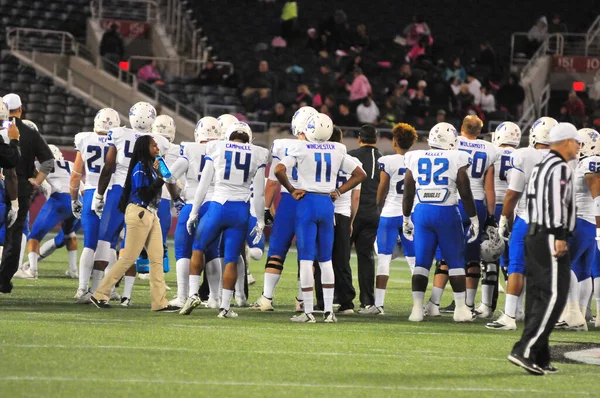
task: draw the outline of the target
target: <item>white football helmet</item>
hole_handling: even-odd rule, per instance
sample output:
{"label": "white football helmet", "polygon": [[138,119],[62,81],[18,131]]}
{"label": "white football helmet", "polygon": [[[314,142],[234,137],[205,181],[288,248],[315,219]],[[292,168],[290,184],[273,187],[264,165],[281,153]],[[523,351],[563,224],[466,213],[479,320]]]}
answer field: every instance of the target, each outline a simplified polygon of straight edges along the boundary
{"label": "white football helmet", "polygon": [[492,141],[496,146],[505,145],[511,145],[516,147],[519,145],[521,137],[521,130],[518,125],[512,122],[504,122],[497,126],[494,133]]}
{"label": "white football helmet", "polygon": [[156,118],[156,111],[154,107],[149,103],[145,102],[138,102],[131,107],[129,114],[129,119],[131,128],[139,132],[144,133],[149,133]]}
{"label": "white football helmet", "polygon": [[33,129],[34,130],[39,132],[37,125],[33,122],[29,120],[25,119],[22,119],[23,124],[24,124],[29,127]]}
{"label": "white football helmet", "polygon": [[317,110],[309,106],[305,106],[298,109],[294,114],[292,118],[291,126],[291,130],[294,136],[298,136],[301,133],[305,133],[307,129],[307,122],[310,117],[319,113]]}
{"label": "white football helmet", "polygon": [[5,102],[0,101],[0,120],[4,121],[8,120],[9,116],[9,111],[7,107],[4,103]]}
{"label": "white football helmet", "polygon": [[548,117],[542,117],[535,121],[530,131],[529,143],[530,147],[535,147],[536,144],[542,144],[549,145],[549,133],[552,128],[559,123],[554,118]]}
{"label": "white football helmet", "polygon": [[94,119],[94,132],[99,133],[107,133],[112,129],[120,126],[120,117],[117,111],[111,108],[104,108],[98,111]]}
{"label": "white football helmet", "polygon": [[498,228],[490,228],[488,231],[489,238],[485,240],[481,243],[480,250],[480,258],[485,262],[493,262],[497,261],[504,252],[505,248],[505,244],[504,240],[498,233]]}
{"label": "white football helmet", "polygon": [[56,160],[63,160],[64,158],[62,153],[58,147],[54,145],[50,144],[48,145],[53,155]]}
{"label": "white football helmet", "polygon": [[156,134],[168,139],[172,143],[175,137],[176,129],[174,121],[170,116],[166,115],[159,115],[155,120],[152,126],[152,134]]}
{"label": "white football helmet", "polygon": [[454,126],[446,122],[442,122],[437,124],[430,130],[428,138],[428,143],[431,148],[434,148],[446,150],[452,150],[456,148],[457,142],[457,131]]}
{"label": "white football helmet", "polygon": [[246,133],[247,134],[249,138],[249,142],[252,142],[252,132],[250,127],[247,123],[241,122],[236,122],[238,123],[231,124],[228,128],[225,135],[225,140],[229,141],[231,136],[234,132]]}
{"label": "white football helmet", "polygon": [[220,139],[222,134],[221,133],[221,125],[217,119],[210,116],[206,116],[199,120],[194,131],[195,141],[198,143]]}
{"label": "white football helmet", "polygon": [[584,128],[577,131],[578,135],[581,140],[581,148],[579,153],[581,158],[589,156],[600,155],[600,134],[596,130],[589,128]]}
{"label": "white football helmet", "polygon": [[328,141],[331,136],[333,132],[333,123],[330,117],[325,114],[321,113],[316,113],[308,118],[306,125],[305,135],[308,141],[314,143],[320,143]]}
{"label": "white football helmet", "polygon": [[220,115],[217,119],[221,127],[221,131],[222,135],[221,139],[227,139],[226,134],[230,125],[234,123],[238,123],[239,121],[236,117],[230,114],[222,114],[224,115]]}

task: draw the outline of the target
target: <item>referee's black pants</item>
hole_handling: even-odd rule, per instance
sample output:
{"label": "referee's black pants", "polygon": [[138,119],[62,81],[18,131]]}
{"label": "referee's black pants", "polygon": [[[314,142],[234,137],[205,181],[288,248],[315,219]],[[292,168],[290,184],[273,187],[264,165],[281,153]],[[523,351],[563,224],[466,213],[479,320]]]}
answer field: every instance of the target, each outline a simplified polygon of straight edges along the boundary
{"label": "referee's black pants", "polygon": [[513,352],[531,360],[542,367],[550,362],[549,337],[565,306],[569,290],[570,276],[570,257],[568,253],[560,258],[551,256],[555,249],[554,242],[554,236],[544,232],[539,232],[534,235],[527,235],[525,242],[525,251],[526,263],[525,274],[527,282],[526,289],[525,324],[521,339],[513,346]]}
{"label": "referee's black pants", "polygon": [[[354,309],[353,299],[357,296],[352,283],[352,273],[350,265],[350,254],[351,250],[350,237],[350,217],[336,213],[335,218],[334,239],[333,244],[332,261],[335,279],[335,294],[336,302],[340,304],[340,309]],[[315,261],[315,290],[319,307],[322,303],[322,286],[320,276],[320,271],[317,260]]]}
{"label": "referee's black pants", "polygon": [[0,266],[0,292],[9,294],[12,290],[12,285],[11,280],[13,276],[17,271],[20,264],[18,265],[24,227],[31,203],[30,196],[23,196],[18,198],[19,208],[17,218],[13,225],[6,230],[5,243]]}
{"label": "referee's black pants", "polygon": [[374,245],[376,238],[379,220],[379,216],[376,211],[372,213],[366,212],[361,213],[359,208],[359,212],[354,221],[353,227],[352,242],[354,243],[357,255],[358,269],[358,277],[360,293],[359,298],[362,306],[374,305],[375,263],[375,256]]}

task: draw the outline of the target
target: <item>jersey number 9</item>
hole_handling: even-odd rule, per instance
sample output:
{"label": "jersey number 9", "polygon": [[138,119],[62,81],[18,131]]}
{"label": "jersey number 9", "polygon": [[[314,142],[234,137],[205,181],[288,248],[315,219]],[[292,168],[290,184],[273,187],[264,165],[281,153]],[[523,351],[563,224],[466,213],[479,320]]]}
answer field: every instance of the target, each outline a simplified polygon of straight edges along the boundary
{"label": "jersey number 9", "polygon": [[430,185],[432,181],[436,185],[448,185],[448,177],[443,177],[440,175],[449,170],[449,160],[445,158],[436,158],[432,160],[429,158],[421,158],[418,162],[418,171],[419,175],[418,179],[418,183],[423,186]]}

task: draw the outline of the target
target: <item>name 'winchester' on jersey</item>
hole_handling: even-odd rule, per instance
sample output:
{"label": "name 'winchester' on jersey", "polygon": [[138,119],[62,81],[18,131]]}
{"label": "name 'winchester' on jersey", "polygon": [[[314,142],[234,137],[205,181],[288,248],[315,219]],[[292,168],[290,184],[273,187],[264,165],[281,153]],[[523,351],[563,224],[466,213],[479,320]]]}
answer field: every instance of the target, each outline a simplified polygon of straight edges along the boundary
{"label": "name 'winchester' on jersey", "polygon": [[475,140],[470,140],[463,136],[459,136],[457,142],[457,149],[469,153],[471,157],[472,161],[471,165],[467,171],[470,181],[471,190],[475,200],[485,200],[484,179],[486,171],[496,162],[496,147],[490,142],[479,139]]}
{"label": "name 'winchester' on jersey", "polygon": [[404,177],[407,169],[405,163],[405,155],[396,154],[381,157],[379,160],[380,170],[386,173],[390,177],[389,188],[385,201],[381,215],[383,217],[393,217],[402,216],[402,206],[404,187]]}
{"label": "name 'winchester' on jersey", "polygon": [[[273,141],[271,149],[272,161],[268,177],[270,180],[277,181],[274,172],[277,165],[284,157],[288,155],[289,148],[302,143],[302,141],[295,139],[277,139]],[[287,178],[292,186],[296,187],[298,183],[298,175],[297,168],[295,167],[290,170],[286,169]],[[281,187],[281,192],[289,193],[283,185]]]}
{"label": "name 'winchester' on jersey", "polygon": [[576,203],[576,210],[578,218],[581,218],[595,225],[595,207],[593,198],[586,180],[586,175],[591,174],[600,174],[600,156],[589,156],[579,161],[574,174],[574,184]]}
{"label": "name 'winchester' on jersey", "polygon": [[206,156],[206,161],[212,161],[215,169],[214,182],[215,188],[212,200],[222,204],[228,201],[246,201],[250,200],[252,180],[258,169],[266,166],[269,154],[268,150],[248,143],[239,143],[227,141],[212,141],[207,144]]}
{"label": "name 'winchester' on jersey", "polygon": [[83,132],[77,134],[74,139],[75,145],[75,149],[80,153],[84,163],[85,171],[85,189],[97,189],[100,173],[105,163],[106,155],[108,151],[108,135],[100,135],[94,132]]}
{"label": "name 'winchester' on jersey", "polygon": [[445,150],[431,150],[420,150],[409,152],[405,155],[405,162],[406,166],[412,173],[415,181],[416,195],[419,203],[446,206],[454,206],[458,204],[457,186],[456,182],[458,170],[462,167],[471,165],[471,158],[468,153],[463,151]]}
{"label": "name 'winchester' on jersey", "polygon": [[[206,161],[206,152],[207,146],[206,144],[191,142],[183,142],[180,146],[180,157],[185,158],[188,163],[187,171],[185,177],[185,186],[183,194],[184,200],[187,202],[192,202]],[[214,184],[211,184],[205,198],[205,202],[210,201],[214,192]]]}
{"label": "name 'winchester' on jersey", "polygon": [[117,150],[116,168],[112,183],[114,185],[124,186],[135,143],[138,137],[143,136],[132,129],[124,127],[119,127],[109,131],[108,136],[108,146],[115,146]]}

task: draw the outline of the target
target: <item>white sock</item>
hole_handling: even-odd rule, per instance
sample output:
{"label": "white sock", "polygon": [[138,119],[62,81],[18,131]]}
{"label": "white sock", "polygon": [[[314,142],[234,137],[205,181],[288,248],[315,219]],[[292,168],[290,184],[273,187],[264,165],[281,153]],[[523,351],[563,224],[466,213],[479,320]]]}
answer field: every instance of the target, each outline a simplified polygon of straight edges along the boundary
{"label": "white sock", "polygon": [[375,305],[376,307],[380,307],[384,306],[384,304],[386,289],[380,289],[376,288],[375,295]]}
{"label": "white sock", "polygon": [[434,286],[433,285],[430,300],[433,304],[435,304],[439,306],[444,289]]}
{"label": "white sock", "polygon": [[27,242],[27,238],[25,234],[23,234],[22,237],[20,254],[19,259],[19,263],[18,261],[19,267],[22,263],[23,265],[23,260]]}
{"label": "white sock", "polygon": [[190,259],[183,258],[176,261],[176,268],[177,290],[177,296],[180,300],[188,297],[189,289],[189,279],[190,263]]}
{"label": "white sock", "polygon": [[200,284],[200,275],[191,275],[190,273],[189,278],[189,297],[190,297],[194,295],[198,295],[199,288]]}
{"label": "white sock", "polygon": [[465,304],[470,307],[474,307],[474,303],[477,290],[477,288],[473,289],[467,288],[466,291],[466,295]]}
{"label": "white sock", "polygon": [[579,297],[579,305],[582,310],[583,315],[585,316],[587,309],[590,297],[592,293],[593,285],[591,277],[579,282],[580,299]]}
{"label": "white sock", "polygon": [[41,258],[45,258],[51,255],[56,249],[56,247],[54,239],[52,239],[48,241],[41,245],[40,250],[40,256]]}
{"label": "white sock", "polygon": [[235,286],[236,296],[245,298],[244,288],[245,286],[246,276],[245,272],[246,268],[245,263],[241,254],[238,259],[237,266],[237,278]]}
{"label": "white sock", "polygon": [[104,276],[104,271],[100,270],[93,269],[92,271],[92,275],[91,292],[94,293],[100,284],[100,283]]}
{"label": "white sock", "polygon": [[579,285],[576,274],[571,270],[571,276],[569,289],[568,298],[568,302],[572,303],[574,302],[579,303]]}
{"label": "white sock", "polygon": [[79,270],[79,285],[78,289],[82,290],[87,291],[90,277],[92,272],[93,267],[94,251],[90,248],[84,248],[81,255],[80,259]]}
{"label": "white sock", "polygon": [[314,303],[313,290],[309,290],[311,291],[303,291],[304,311],[307,314],[311,314],[314,310]]}
{"label": "white sock", "polygon": [[596,277],[598,278],[594,278],[593,283],[594,296],[596,301],[597,305],[600,305],[600,277]]}
{"label": "white sock", "polygon": [[28,255],[29,262],[30,266],[30,270],[35,273],[38,269],[38,262],[39,254],[38,254],[34,252],[30,252]]}
{"label": "white sock", "polygon": [[406,260],[408,264],[410,270],[412,274],[414,270],[416,262],[416,257],[405,257]]}
{"label": "white sock", "polygon": [[413,304],[413,308],[415,307],[420,308],[418,307],[422,308],[423,306],[423,304],[425,292],[417,291],[412,291]]}
{"label": "white sock", "polygon": [[323,294],[324,312],[333,312],[333,310],[334,288],[323,288]]}
{"label": "white sock", "polygon": [[303,299],[302,289],[300,280],[299,278],[297,282],[298,288],[297,300],[302,301]]}
{"label": "white sock", "polygon": [[135,276],[124,276],[124,286],[123,290],[122,297],[125,297],[131,299],[132,295],[132,292],[135,281]]}
{"label": "white sock", "polygon": [[225,289],[223,289],[222,294],[222,299],[220,307],[223,309],[228,310],[230,309],[230,302],[233,295],[233,290]]}
{"label": "white sock", "polygon": [[74,272],[78,271],[77,270],[77,259],[78,251],[76,250],[72,251],[68,251],[69,267],[70,270]]}
{"label": "white sock", "polygon": [[493,285],[489,285],[485,284],[483,285],[482,286],[482,303],[486,305],[491,307],[493,295],[494,287]]}
{"label": "white sock", "polygon": [[221,282],[221,278],[222,272],[221,263],[219,259],[214,259],[206,263],[205,267],[205,271],[208,285],[209,285],[209,298],[213,299],[218,301],[219,297],[219,293]]}
{"label": "white sock", "polygon": [[4,246],[0,246],[0,259],[2,258]]}
{"label": "white sock", "polygon": [[272,299],[274,294],[274,290],[277,284],[281,277],[281,274],[277,274],[265,272],[264,275],[264,279],[263,296],[269,299]]}
{"label": "white sock", "polygon": [[454,292],[453,294],[456,308],[458,308],[462,307],[466,305],[466,293],[464,292]]}
{"label": "white sock", "polygon": [[522,314],[524,311],[523,307],[524,303],[525,289],[525,285],[520,295],[518,296],[517,305],[517,310],[516,314]]}
{"label": "white sock", "polygon": [[509,316],[509,317],[516,318],[517,309],[517,305],[519,298],[519,296],[512,295],[507,293],[506,295],[505,304],[505,314]]}

